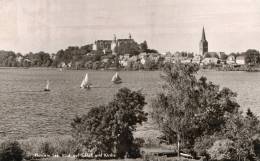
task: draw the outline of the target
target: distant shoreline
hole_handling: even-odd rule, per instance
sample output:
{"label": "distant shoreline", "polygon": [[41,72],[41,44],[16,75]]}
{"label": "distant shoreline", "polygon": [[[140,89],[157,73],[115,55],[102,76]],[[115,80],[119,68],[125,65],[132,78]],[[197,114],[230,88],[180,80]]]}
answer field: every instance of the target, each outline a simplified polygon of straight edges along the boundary
{"label": "distant shoreline", "polygon": [[[161,71],[160,69],[154,70],[134,70],[118,69],[83,69],[85,68],[79,69],[64,68],[50,67],[0,67],[0,71],[2,69],[40,69],[38,70],[43,69],[57,69],[57,70],[61,69],[67,71],[65,70],[72,71],[78,71],[82,70],[95,71],[150,71],[148,72],[155,71]],[[233,70],[218,68],[214,68],[208,69],[210,68],[205,68],[201,67],[200,70],[201,71],[213,71],[228,72],[260,72],[260,67],[254,68],[250,71],[250,70],[243,69]]]}

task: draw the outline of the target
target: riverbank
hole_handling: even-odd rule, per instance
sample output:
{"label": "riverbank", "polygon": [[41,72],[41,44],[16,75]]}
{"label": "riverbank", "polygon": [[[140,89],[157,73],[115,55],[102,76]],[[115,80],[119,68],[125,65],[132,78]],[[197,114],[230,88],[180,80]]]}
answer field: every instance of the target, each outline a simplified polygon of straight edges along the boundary
{"label": "riverbank", "polygon": [[[196,161],[193,159],[189,159],[181,157],[180,158],[176,157],[169,158],[159,157],[161,158],[156,158],[153,160],[145,160],[140,158],[138,159],[120,159],[114,160],[116,159],[110,160],[103,160],[102,158],[102,161],[159,161],[157,160],[164,161]],[[63,157],[59,158],[49,158],[38,160],[34,160],[37,161],[89,161],[89,159],[85,160],[84,159],[80,160],[75,158],[70,158]],[[92,160],[90,161],[98,161],[94,159]]]}

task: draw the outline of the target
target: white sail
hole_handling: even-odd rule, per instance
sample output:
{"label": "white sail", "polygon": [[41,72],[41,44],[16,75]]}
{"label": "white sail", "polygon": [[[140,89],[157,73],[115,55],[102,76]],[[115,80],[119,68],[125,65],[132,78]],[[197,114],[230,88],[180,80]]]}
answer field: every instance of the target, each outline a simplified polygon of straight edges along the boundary
{"label": "white sail", "polygon": [[44,89],[49,90],[49,80],[47,80],[46,83],[46,88]]}
{"label": "white sail", "polygon": [[88,74],[87,72],[84,79],[83,79],[80,87],[83,88],[89,88],[90,86],[89,77],[88,79]]}
{"label": "white sail", "polygon": [[113,76],[111,81],[115,83],[121,83],[122,81],[122,80],[119,76],[117,72],[116,72],[114,76]]}
{"label": "white sail", "polygon": [[50,91],[49,86],[49,80],[46,81],[46,86],[44,90],[45,91]]}

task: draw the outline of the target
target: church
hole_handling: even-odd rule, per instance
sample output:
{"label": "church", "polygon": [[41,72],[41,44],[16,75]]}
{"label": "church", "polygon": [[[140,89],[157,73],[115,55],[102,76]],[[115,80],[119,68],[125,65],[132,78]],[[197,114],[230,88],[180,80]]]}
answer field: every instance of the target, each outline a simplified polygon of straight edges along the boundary
{"label": "church", "polygon": [[217,64],[221,62],[221,60],[225,54],[224,52],[209,52],[208,49],[208,42],[206,38],[206,35],[204,27],[203,27],[202,31],[202,35],[199,45],[199,55],[202,56],[203,60],[202,61],[203,64],[208,64],[212,63]]}

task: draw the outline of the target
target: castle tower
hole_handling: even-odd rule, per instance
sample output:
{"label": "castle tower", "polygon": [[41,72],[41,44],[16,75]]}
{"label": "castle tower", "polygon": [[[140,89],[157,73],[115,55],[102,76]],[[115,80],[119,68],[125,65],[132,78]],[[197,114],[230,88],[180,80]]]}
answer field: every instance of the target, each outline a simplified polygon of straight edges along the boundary
{"label": "castle tower", "polygon": [[116,55],[115,49],[116,49],[117,44],[117,40],[116,35],[114,35],[114,39],[112,41],[111,46],[112,54],[115,55]]}
{"label": "castle tower", "polygon": [[95,41],[92,47],[92,50],[96,51],[97,49],[97,42]]}
{"label": "castle tower", "polygon": [[208,53],[208,41],[206,39],[204,27],[203,28],[202,33],[202,37],[200,41],[199,47],[200,49],[199,54],[203,56],[207,51]]}

